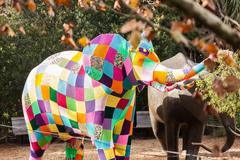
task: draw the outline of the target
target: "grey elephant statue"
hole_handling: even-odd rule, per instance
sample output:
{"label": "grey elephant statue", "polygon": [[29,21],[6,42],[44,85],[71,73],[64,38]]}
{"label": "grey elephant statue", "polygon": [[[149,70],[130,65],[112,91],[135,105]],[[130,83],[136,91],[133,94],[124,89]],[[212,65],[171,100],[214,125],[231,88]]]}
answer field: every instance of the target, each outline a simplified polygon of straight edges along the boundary
{"label": "grey elephant statue", "polygon": [[[187,154],[186,159],[189,160],[197,159],[196,155],[197,155],[199,151],[200,145],[193,145],[196,144],[201,144],[202,138],[209,114],[213,114],[218,117],[221,121],[226,131],[226,141],[224,145],[221,149],[221,153],[227,151],[233,144],[235,137],[232,131],[235,131],[235,120],[229,116],[225,113],[220,113],[214,112],[213,107],[207,105],[200,99],[193,97],[195,87],[188,90],[174,90],[170,92],[159,92],[155,89],[151,87],[148,87],[148,102],[151,122],[154,134],[161,143],[164,149],[168,151],[168,160],[175,160],[179,159],[179,155],[174,152],[178,152],[178,144],[179,132],[180,128],[184,125],[182,132],[183,140],[183,150],[186,150]],[[192,66],[197,65],[187,58],[181,53],[179,53],[173,57],[162,62],[162,65],[173,68],[174,69],[183,68],[188,65]],[[202,146],[209,151],[212,150],[208,148],[202,144]]]}

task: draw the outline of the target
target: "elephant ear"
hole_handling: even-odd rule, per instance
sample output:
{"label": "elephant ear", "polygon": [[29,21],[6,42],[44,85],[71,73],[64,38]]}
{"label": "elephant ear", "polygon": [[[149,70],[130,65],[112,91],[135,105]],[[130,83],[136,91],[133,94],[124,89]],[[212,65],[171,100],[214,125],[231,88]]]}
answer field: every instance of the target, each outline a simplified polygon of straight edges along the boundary
{"label": "elephant ear", "polygon": [[131,83],[128,79],[127,75],[132,69],[131,60],[129,56],[129,43],[121,36],[117,34],[102,34],[91,40],[90,44],[83,49],[83,62],[84,68],[87,74],[95,80],[103,84],[108,87],[113,91],[120,94],[122,93],[124,89],[131,87]]}

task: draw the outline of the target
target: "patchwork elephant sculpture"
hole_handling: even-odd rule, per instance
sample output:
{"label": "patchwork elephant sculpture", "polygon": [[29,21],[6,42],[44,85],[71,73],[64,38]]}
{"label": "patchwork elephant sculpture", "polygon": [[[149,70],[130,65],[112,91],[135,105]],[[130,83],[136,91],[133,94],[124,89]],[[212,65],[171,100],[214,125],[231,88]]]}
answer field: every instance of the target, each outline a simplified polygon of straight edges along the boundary
{"label": "patchwork elephant sculpture", "polygon": [[132,49],[130,43],[118,34],[102,34],[91,40],[89,45],[84,48],[83,52],[75,51],[66,51],[55,54],[45,60],[31,71],[26,81],[22,96],[23,110],[29,136],[31,153],[29,159],[40,159],[50,143],[54,135],[67,141],[76,138],[76,136],[89,136],[96,147],[98,151],[99,159],[104,160],[109,159],[128,160],[130,155],[130,150],[135,106],[136,88],[140,89],[147,85],[151,85],[160,90],[165,91],[177,87],[183,88],[188,86],[172,85],[175,83],[190,78],[205,68],[204,62],[190,68],[172,70],[161,65],[157,55],[154,52],[152,43],[143,37],[137,49]]}
{"label": "patchwork elephant sculpture", "polygon": [[[208,119],[208,115],[212,114],[215,116],[220,118],[226,132],[226,141],[222,148],[221,147],[221,152],[224,152],[230,148],[234,144],[235,137],[231,130],[235,130],[235,120],[229,116],[225,113],[217,113],[217,111],[212,112],[213,108],[205,105],[205,104],[201,99],[195,98],[192,95],[195,90],[195,86],[188,90],[175,90],[168,92],[163,93],[158,91],[152,87],[148,87],[148,100],[151,122],[154,133],[156,137],[161,143],[164,149],[173,152],[168,152],[168,160],[178,160],[179,158],[178,154],[173,154],[178,152],[178,146],[179,132],[181,127],[182,138],[183,140],[183,150],[186,150],[187,155],[185,160],[195,160],[199,158],[195,155],[198,155],[200,145],[194,145],[191,143],[201,143],[205,127]],[[162,62],[161,64],[167,67],[171,67],[175,69],[184,67],[186,64],[191,66],[196,65],[190,60],[185,57],[182,53],[179,53],[173,57]],[[208,151],[212,151],[212,149],[208,149]]]}

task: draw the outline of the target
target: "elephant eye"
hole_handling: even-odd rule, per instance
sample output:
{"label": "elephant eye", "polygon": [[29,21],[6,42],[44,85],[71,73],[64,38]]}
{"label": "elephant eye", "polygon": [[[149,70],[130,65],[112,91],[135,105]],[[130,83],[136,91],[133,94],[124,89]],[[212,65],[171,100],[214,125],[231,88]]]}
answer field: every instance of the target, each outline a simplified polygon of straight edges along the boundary
{"label": "elephant eye", "polygon": [[148,56],[149,52],[147,49],[143,48],[139,48],[139,52],[147,56]]}

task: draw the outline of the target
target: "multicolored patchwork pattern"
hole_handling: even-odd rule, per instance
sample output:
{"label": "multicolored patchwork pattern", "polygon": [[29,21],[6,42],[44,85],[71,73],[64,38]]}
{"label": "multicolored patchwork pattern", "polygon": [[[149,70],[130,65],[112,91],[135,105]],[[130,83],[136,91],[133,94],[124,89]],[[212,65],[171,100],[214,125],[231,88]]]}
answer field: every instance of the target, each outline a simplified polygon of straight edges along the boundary
{"label": "multicolored patchwork pattern", "polygon": [[24,114],[29,134],[31,153],[30,159],[40,159],[50,143],[54,134],[67,141],[76,136],[89,136],[98,150],[100,160],[111,159],[129,159],[134,115],[135,109],[135,96],[137,87],[141,88],[145,85],[151,85],[155,83],[160,83],[164,86],[190,77],[205,67],[201,65],[189,70],[170,70],[161,66],[158,58],[153,49],[152,43],[143,38],[139,45],[138,49],[132,50],[130,45],[124,38],[117,34],[102,34],[92,40],[89,45],[84,48],[83,53],[76,51],[67,51],[58,53],[49,57],[39,65],[32,70],[26,81],[22,97]]}

